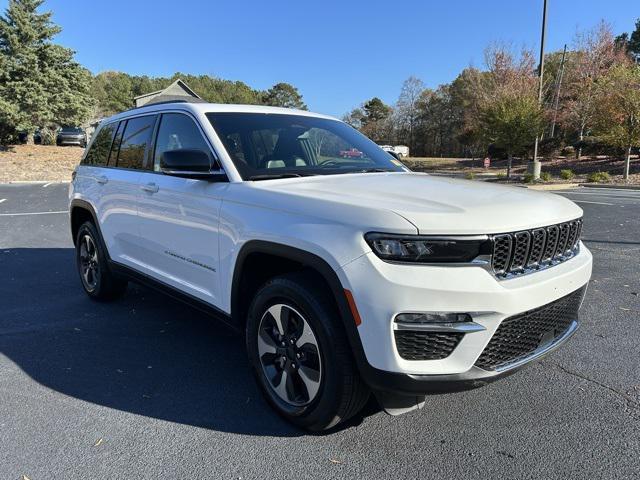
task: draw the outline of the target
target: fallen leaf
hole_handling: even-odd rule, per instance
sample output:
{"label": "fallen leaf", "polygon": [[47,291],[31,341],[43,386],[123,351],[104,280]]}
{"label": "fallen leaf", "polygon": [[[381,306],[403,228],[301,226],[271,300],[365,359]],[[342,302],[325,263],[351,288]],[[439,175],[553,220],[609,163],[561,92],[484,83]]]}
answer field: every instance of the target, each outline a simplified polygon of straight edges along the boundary
{"label": "fallen leaf", "polygon": [[340,460],[334,459],[330,459],[330,462],[334,464],[341,464],[342,462]]}
{"label": "fallen leaf", "polygon": [[21,480],[30,480],[30,478],[26,475],[23,474],[21,477]]}
{"label": "fallen leaf", "polygon": [[618,308],[624,311],[630,311],[630,309],[628,308],[622,307],[620,307]]}
{"label": "fallen leaf", "polygon": [[94,444],[94,447],[100,446],[103,442],[103,438],[98,439]]}

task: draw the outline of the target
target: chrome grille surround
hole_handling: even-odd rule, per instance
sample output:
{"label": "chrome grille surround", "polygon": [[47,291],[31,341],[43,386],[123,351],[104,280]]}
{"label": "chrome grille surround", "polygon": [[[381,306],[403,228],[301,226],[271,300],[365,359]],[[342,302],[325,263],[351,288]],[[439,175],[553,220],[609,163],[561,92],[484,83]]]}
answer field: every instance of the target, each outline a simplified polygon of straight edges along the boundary
{"label": "chrome grille surround", "polygon": [[582,226],[582,218],[545,227],[490,236],[492,243],[491,268],[494,275],[501,280],[545,269],[563,262],[576,255],[579,251],[580,237]]}

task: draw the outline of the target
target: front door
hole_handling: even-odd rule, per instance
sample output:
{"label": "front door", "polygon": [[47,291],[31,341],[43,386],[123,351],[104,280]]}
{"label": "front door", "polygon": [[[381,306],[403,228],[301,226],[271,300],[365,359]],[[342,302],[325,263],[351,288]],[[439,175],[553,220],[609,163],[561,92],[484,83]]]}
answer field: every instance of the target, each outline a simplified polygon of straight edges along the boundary
{"label": "front door", "polygon": [[228,183],[215,183],[204,180],[188,179],[165,175],[160,170],[160,160],[164,151],[180,149],[197,149],[205,151],[213,158],[212,150],[195,120],[185,113],[166,113],[161,116],[157,133],[153,161],[153,171],[149,170],[141,174],[138,207],[139,228],[144,245],[144,260],[141,267],[147,274],[162,282],[214,305],[219,305],[218,253],[219,235],[219,212],[223,195]]}

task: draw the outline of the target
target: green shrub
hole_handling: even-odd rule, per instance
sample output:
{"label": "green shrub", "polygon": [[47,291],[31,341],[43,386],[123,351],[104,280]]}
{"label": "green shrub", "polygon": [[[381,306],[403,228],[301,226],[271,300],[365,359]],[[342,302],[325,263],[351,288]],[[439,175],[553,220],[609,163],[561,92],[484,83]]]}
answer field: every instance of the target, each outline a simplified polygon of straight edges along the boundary
{"label": "green shrub", "polygon": [[475,174],[474,172],[467,172],[466,174],[465,172],[464,178],[468,180],[474,180],[476,175]]}
{"label": "green shrub", "polygon": [[572,170],[568,169],[562,169],[560,172],[560,177],[565,180],[570,180],[574,178],[575,176],[574,172]]}
{"label": "green shrub", "polygon": [[498,180],[502,180],[506,179],[506,173],[502,172],[500,172],[496,174]]}
{"label": "green shrub", "polygon": [[550,172],[541,172],[540,177],[540,179],[544,182],[548,182],[552,180],[552,176]]}
{"label": "green shrub", "polygon": [[595,172],[590,174],[589,174],[587,178],[587,181],[591,183],[606,183],[611,181],[611,178],[608,172]]}
{"label": "green shrub", "polygon": [[535,182],[535,178],[533,174],[529,173],[528,173],[524,175],[524,181],[525,183],[530,184]]}

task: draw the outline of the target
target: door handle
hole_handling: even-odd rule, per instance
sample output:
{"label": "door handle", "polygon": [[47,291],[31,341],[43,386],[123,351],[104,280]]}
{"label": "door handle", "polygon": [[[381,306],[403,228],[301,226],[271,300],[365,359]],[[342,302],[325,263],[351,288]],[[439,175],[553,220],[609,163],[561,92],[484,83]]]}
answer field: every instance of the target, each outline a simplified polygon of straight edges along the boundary
{"label": "door handle", "polygon": [[153,193],[154,193],[158,192],[159,188],[157,184],[153,183],[148,183],[146,184],[141,186],[141,189],[146,192]]}
{"label": "door handle", "polygon": [[96,178],[97,183],[104,185],[105,184],[108,182],[108,178],[106,176],[102,175],[98,176]]}

